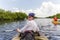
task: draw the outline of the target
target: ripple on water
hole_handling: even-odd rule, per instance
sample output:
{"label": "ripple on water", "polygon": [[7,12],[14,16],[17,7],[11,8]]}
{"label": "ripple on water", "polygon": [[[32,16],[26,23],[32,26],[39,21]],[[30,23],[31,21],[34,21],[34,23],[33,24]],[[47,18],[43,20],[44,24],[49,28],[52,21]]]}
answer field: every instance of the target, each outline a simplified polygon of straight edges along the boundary
{"label": "ripple on water", "polygon": [[[6,30],[13,30],[19,27],[19,28],[22,28],[25,25],[25,21],[22,22],[18,21],[18,22],[7,23],[8,24],[0,25],[2,27],[0,28],[0,40],[11,40],[13,38],[13,36],[17,34],[17,32],[16,31],[8,31],[8,32],[4,32],[4,31],[6,31]],[[60,34],[60,33],[59,33],[60,31],[56,31],[54,32],[54,31],[52,31],[52,29],[50,29],[50,26],[51,28],[54,27],[53,24],[51,23],[51,19],[37,19],[36,21],[37,21],[37,24],[39,24],[39,27],[41,27],[40,29],[43,30],[42,32],[44,33],[46,36],[50,37],[51,40],[60,40],[60,36],[59,35],[57,36],[57,34]],[[41,27],[42,25],[43,27]],[[48,30],[49,28],[50,30]],[[55,28],[52,28],[55,29]],[[52,27],[51,26],[52,26]],[[58,28],[57,28],[58,29]],[[2,32],[3,31],[3,32]]]}

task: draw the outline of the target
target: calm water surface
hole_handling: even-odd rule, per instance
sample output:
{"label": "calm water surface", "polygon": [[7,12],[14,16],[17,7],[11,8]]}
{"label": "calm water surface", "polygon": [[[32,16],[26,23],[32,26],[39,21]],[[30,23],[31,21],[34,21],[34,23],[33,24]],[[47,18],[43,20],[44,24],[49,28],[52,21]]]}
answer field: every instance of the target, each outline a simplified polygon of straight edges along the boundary
{"label": "calm water surface", "polygon": [[[46,35],[49,39],[50,40],[60,40],[60,25],[54,26],[52,23],[52,19],[35,19],[35,20],[39,27],[41,32],[45,34],[45,37]],[[2,24],[0,26],[0,40],[11,40],[12,39],[14,35],[18,34],[18,32],[16,32],[16,28],[22,28],[26,23],[26,21],[16,21],[18,22],[13,22]]]}

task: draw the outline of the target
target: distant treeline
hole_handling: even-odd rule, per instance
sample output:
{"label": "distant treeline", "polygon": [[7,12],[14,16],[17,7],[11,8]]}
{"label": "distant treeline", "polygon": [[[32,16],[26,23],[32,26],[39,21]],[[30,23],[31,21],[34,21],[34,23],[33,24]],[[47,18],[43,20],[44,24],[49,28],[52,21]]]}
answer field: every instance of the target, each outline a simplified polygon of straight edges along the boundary
{"label": "distant treeline", "polygon": [[56,15],[50,16],[46,18],[54,18],[54,16],[56,16],[59,20],[60,18],[60,13],[57,13]]}
{"label": "distant treeline", "polygon": [[14,12],[8,11],[1,9],[0,10],[0,20],[24,20],[26,17],[27,19],[27,17],[26,13],[20,12]]}

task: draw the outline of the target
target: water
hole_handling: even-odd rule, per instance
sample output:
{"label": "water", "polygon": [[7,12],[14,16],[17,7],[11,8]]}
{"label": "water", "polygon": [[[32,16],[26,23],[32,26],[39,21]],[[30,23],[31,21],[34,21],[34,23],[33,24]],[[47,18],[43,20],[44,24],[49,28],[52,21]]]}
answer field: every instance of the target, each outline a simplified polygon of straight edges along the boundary
{"label": "water", "polygon": [[[51,19],[35,19],[35,20],[39,27],[41,32],[45,34],[49,39],[50,40],[60,40],[60,25],[54,26],[51,21],[53,20]],[[19,33],[15,30],[18,28],[22,28],[26,23],[26,21],[16,21],[18,22],[13,22],[2,24],[0,26],[0,40],[11,40],[14,36],[15,35]]]}

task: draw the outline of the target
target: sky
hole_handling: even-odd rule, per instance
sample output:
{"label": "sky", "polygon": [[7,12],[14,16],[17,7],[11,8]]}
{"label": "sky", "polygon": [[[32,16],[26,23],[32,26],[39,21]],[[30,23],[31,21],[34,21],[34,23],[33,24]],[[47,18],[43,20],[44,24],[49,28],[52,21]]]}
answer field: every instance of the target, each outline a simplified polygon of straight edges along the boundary
{"label": "sky", "polygon": [[60,13],[60,0],[0,0],[0,9],[2,9],[14,11],[19,12],[19,11],[24,12],[27,14],[29,14],[31,12],[35,13],[37,17],[45,17],[49,16],[54,15],[57,13]]}

